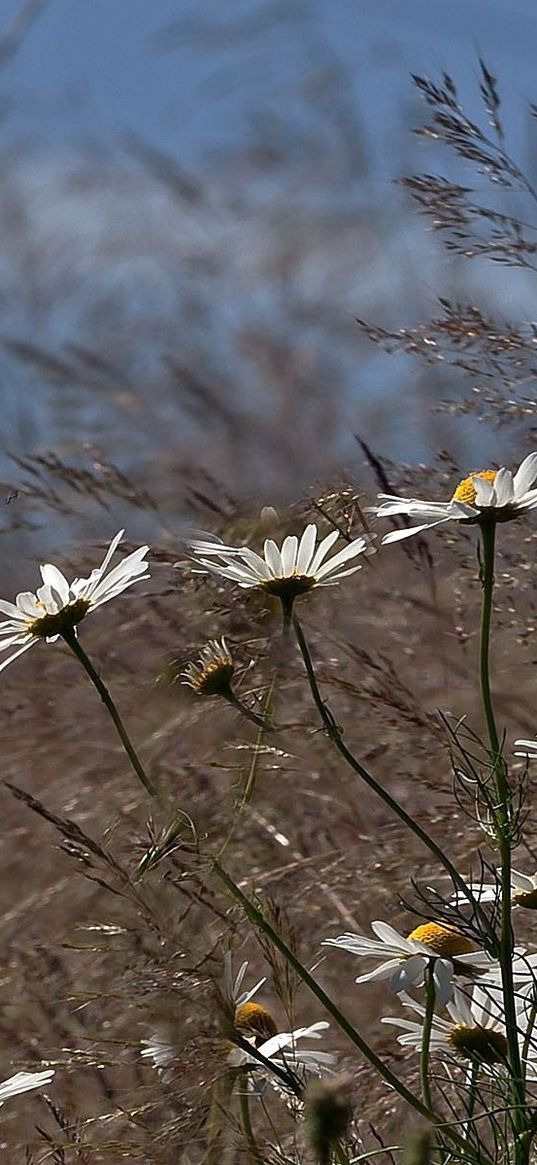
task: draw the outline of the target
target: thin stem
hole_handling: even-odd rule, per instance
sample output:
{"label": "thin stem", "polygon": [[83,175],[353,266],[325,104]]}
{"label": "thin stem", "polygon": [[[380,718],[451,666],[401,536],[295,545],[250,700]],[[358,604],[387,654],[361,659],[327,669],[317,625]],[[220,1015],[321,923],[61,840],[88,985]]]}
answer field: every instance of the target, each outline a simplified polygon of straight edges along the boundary
{"label": "thin stem", "polygon": [[98,693],[111,718],[136,775],[147,792],[152,797],[163,807],[162,795],[146,773],[132,743],[111,695],[81,645],[72,629],[67,629],[62,632],[62,637],[82,665]]}
{"label": "thin stem", "polygon": [[293,625],[306,670],[313,699],[327,734],[337,750],[343,757],[347,763],[405,825],[429,850],[448,872],[455,887],[463,893],[479,920],[484,933],[494,938],[494,933],[489,918],[456,868],[441,848],[418,823],[369,772],[350,751],[344,743],[342,733],[321,695],[308,645],[298,618],[294,614]]}
{"label": "thin stem", "polygon": [[494,580],[495,535],[496,525],[494,521],[485,521],[480,524],[483,550],[483,558],[481,566],[482,598],[481,623],[479,654],[479,669],[482,704],[495,768],[499,765],[501,751],[495,719],[491,692],[489,663],[492,604]]}
{"label": "thin stem", "polygon": [[264,731],[272,731],[273,727],[266,719],[252,710],[238,698],[236,694],[230,686],[229,688],[223,695],[227,702],[249,720]]}
{"label": "thin stem", "polygon": [[423,1100],[428,1108],[432,1109],[432,1102],[429,1075],[430,1046],[436,993],[433,974],[433,964],[429,963],[426,973],[426,1001],[420,1059],[420,1078]]}
{"label": "thin stem", "polygon": [[513,967],[514,940],[511,916],[512,871],[511,864],[511,793],[495,720],[490,681],[490,635],[494,581],[495,535],[496,525],[494,521],[482,521],[480,525],[483,554],[481,569],[482,601],[479,658],[480,685],[483,710],[488,732],[497,797],[495,819],[496,833],[501,862],[501,927],[499,957],[501,972],[511,1084],[514,1108],[513,1116],[515,1165],[520,1165],[527,1160],[529,1149],[518,1137],[525,1127],[526,1100],[518,1037]]}
{"label": "thin stem", "polygon": [[258,1147],[251,1121],[249,1104],[248,1081],[248,1073],[244,1070],[239,1081],[241,1121],[244,1135],[250,1156],[258,1165],[263,1165],[263,1158]]}
{"label": "thin stem", "polygon": [[471,1122],[473,1121],[477,1096],[478,1080],[480,1067],[478,1062],[473,1062],[470,1071],[469,1090],[467,1106],[467,1126],[465,1123],[465,1129],[467,1137],[472,1132],[471,1127]]}
{"label": "thin stem", "polygon": [[[382,1078],[413,1108],[422,1116],[438,1127],[444,1128],[446,1133],[459,1148],[464,1148],[464,1139],[447,1127],[445,1121],[433,1111],[407,1088],[379,1057],[347,1019],[335,1003],[320,986],[257,907],[244,893],[217,859],[213,859],[213,869],[234,899],[240,904],[249,920],[259,931],[267,936],[272,944],[283,954],[288,964],[298,975],[334,1019],[338,1025],[361,1052]],[[491,1165],[490,1161],[484,1157],[480,1165]]]}

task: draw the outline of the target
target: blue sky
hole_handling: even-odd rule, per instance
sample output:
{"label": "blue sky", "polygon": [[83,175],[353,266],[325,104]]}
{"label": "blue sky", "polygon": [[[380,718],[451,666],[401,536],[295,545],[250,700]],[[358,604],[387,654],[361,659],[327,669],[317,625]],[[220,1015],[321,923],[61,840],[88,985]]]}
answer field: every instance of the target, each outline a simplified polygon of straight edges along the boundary
{"label": "blue sky", "polygon": [[[246,134],[251,116],[269,103],[285,102],[292,93],[298,64],[325,40],[347,71],[343,81],[355,91],[362,116],[380,138],[379,156],[386,153],[387,140],[393,148],[403,103],[410,102],[409,73],[447,69],[457,76],[464,99],[475,100],[476,56],[482,53],[500,78],[506,98],[506,116],[516,124],[528,99],[534,97],[534,65],[537,42],[537,7],[529,0],[450,0],[450,4],[419,0],[307,0],[296,7],[300,14],[293,18],[293,3],[281,3],[279,20],[254,30],[256,15],[265,6],[249,0],[228,0],[225,4],[204,0],[49,0],[27,35],[21,49],[2,74],[1,90],[10,105],[9,134],[30,134],[37,140],[65,145],[85,137],[113,144],[125,129],[134,129],[192,163]],[[23,0],[1,0],[0,29],[6,30]],[[202,37],[202,25],[221,29],[208,42]],[[522,125],[516,131],[522,145]]]}
{"label": "blue sky", "polygon": [[[215,255],[229,249],[230,266],[223,283],[213,280],[209,346],[217,366],[234,382],[235,337],[258,324],[279,337],[286,335],[286,300],[263,285],[249,262],[251,250],[285,245],[287,191],[303,200],[315,196],[315,179],[307,190],[300,165],[283,176],[273,169],[264,188],[258,166],[242,219],[241,181],[250,182],[248,167],[228,165],[254,135],[255,123],[273,116],[308,123],[314,105],[303,85],[315,83],[315,64],[332,65],[337,92],[352,111],[351,135],[365,134],[367,157],[339,185],[321,184],[328,200],[348,200],[346,210],[380,208],[388,221],[386,237],[363,239],[350,218],[342,247],[324,251],[322,235],[311,230],[311,260],[298,269],[298,320],[319,277],[328,317],[318,354],[329,360],[340,344],[338,328],[354,327],[341,390],[348,407],[343,453],[354,456],[353,426],[361,400],[405,393],[415,374],[409,361],[405,379],[395,361],[359,346],[355,314],[397,327],[434,315],[445,284],[457,294],[456,272],[464,267],[479,295],[491,292],[502,311],[522,319],[535,317],[533,284],[524,273],[496,269],[479,284],[479,265],[451,259],[431,244],[431,230],[422,219],[405,211],[393,178],[412,171],[431,170],[449,174],[452,161],[408,132],[425,115],[409,74],[452,73],[467,111],[484,121],[479,99],[478,56],[483,56],[499,81],[509,146],[523,163],[536,164],[528,105],[536,96],[537,6],[528,0],[310,0],[82,0],[48,0],[13,59],[0,71],[0,145],[22,147],[15,156],[24,210],[45,257],[40,266],[30,245],[19,268],[19,239],[5,236],[0,252],[2,331],[36,339],[53,351],[65,344],[106,340],[106,307],[93,317],[93,301],[125,308],[125,346],[130,347],[127,314],[133,322],[132,362],[146,360],[151,345],[136,330],[136,313],[154,315],[158,341],[179,358],[185,345],[178,304],[178,282],[193,279],[188,244],[198,235],[209,273]],[[6,370],[0,353],[4,406],[6,442],[39,449],[63,440],[73,426],[70,402],[81,399],[77,389],[63,391],[64,431],[42,378],[12,364]],[[226,158],[225,179],[207,188],[222,198],[230,218],[180,219],[164,188],[149,180],[125,150],[125,135],[132,133],[170,153],[184,168],[215,175]],[[387,432],[385,452],[394,456],[430,456],[426,426],[421,444],[413,421],[407,435],[397,423]],[[114,434],[105,408],[89,393],[84,418],[88,439],[105,443]],[[24,0],[0,0],[0,38],[6,32]],[[162,438],[185,425],[173,398],[163,418]],[[146,436],[135,416],[125,447],[138,457]],[[49,280],[73,286],[50,311]],[[306,324],[297,324],[292,339],[298,351],[307,338]],[[271,254],[260,254],[260,268],[270,270]],[[410,270],[414,295],[405,295],[405,279]],[[124,465],[124,451],[109,448],[110,455]],[[257,198],[260,216],[247,218]],[[393,313],[389,322],[377,314],[385,308]],[[465,163],[456,170],[464,182]]]}

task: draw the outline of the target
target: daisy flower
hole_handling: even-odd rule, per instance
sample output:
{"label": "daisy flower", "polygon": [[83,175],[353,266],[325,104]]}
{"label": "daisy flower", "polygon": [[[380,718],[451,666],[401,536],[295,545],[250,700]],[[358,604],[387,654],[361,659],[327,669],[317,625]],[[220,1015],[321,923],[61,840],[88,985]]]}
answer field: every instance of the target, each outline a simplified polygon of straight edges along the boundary
{"label": "daisy flower", "polygon": [[[449,1020],[433,1014],[430,1038],[430,1053],[445,1059],[476,1062],[489,1068],[499,1065],[505,1065],[507,1058],[507,1041],[505,1033],[505,1020],[501,1004],[477,986],[470,997],[455,988],[452,1000],[447,1005]],[[424,1023],[397,1017],[383,1017],[381,1022],[392,1024],[402,1029],[403,1033],[397,1037],[400,1044],[420,1053],[423,1043]],[[426,1012],[424,1008],[405,994],[402,998],[403,1005],[417,1013],[424,1021]]]}
{"label": "daisy flower", "polygon": [[[234,978],[232,972],[231,954],[226,953],[224,968],[223,998],[228,1007],[231,1002],[234,1009],[233,1029],[235,1033],[254,1048],[265,1059],[281,1070],[320,1072],[334,1063],[334,1058],[331,1054],[296,1047],[297,1041],[304,1038],[319,1039],[321,1032],[329,1027],[328,1022],[323,1021],[288,1032],[279,1033],[275,1021],[267,1008],[256,1002],[252,1002],[254,996],[266,980],[261,978],[250,990],[241,990],[248,963],[244,962]],[[232,1048],[226,1060],[231,1067],[246,1067],[267,1073],[267,1069],[256,1056],[250,1054],[244,1045]]]}
{"label": "daisy flower", "polygon": [[53,1069],[49,1069],[37,1073],[33,1073],[25,1071],[21,1071],[0,1083],[0,1106],[8,1099],[14,1096],[45,1086],[50,1083],[55,1073]]}
{"label": "daisy flower", "polygon": [[295,535],[286,537],[280,549],[272,539],[265,540],[262,556],[247,547],[230,547],[215,539],[193,539],[189,544],[193,555],[207,571],[236,583],[242,588],[255,589],[277,596],[284,602],[292,603],[296,597],[315,587],[333,585],[343,578],[359,570],[361,563],[348,567],[350,561],[360,555],[374,553],[373,536],[366,534],[348,543],[331,558],[326,558],[338,538],[338,531],[334,530],[317,544],[318,535],[316,524],[309,524],[299,540]]}
{"label": "daisy flower", "polygon": [[[287,1032],[273,1034],[264,1039],[261,1033],[262,1027],[267,1031],[275,1024],[269,1012],[260,1005],[246,1004],[249,1012],[243,1017],[246,1021],[245,1025],[239,1013],[236,1019],[236,1029],[257,1051],[263,1058],[282,1070],[296,1071],[301,1069],[310,1072],[320,1074],[334,1063],[334,1058],[331,1054],[309,1049],[296,1048],[297,1042],[303,1038],[320,1039],[320,1033],[329,1027],[328,1021],[322,1021]],[[235,1068],[242,1066],[262,1071],[268,1071],[256,1056],[250,1053],[243,1047],[234,1047],[229,1054],[227,1063]]]}
{"label": "daisy flower", "polygon": [[524,460],[515,474],[503,467],[497,471],[489,470],[476,471],[460,482],[450,499],[444,502],[436,502],[413,498],[407,500],[393,495],[379,495],[382,504],[375,509],[378,517],[405,515],[419,523],[408,528],[391,531],[383,537],[382,544],[395,542],[449,521],[472,523],[485,519],[502,522],[519,517],[527,511],[537,507],[537,488],[532,488],[537,478],[537,452],[533,452]]}
{"label": "daisy flower", "polygon": [[110,563],[124,532],[122,529],[113,539],[101,565],[92,571],[88,578],[76,578],[70,583],[54,564],[45,564],[40,567],[43,584],[36,593],[24,592],[18,594],[14,604],[0,599],[0,611],[8,618],[0,623],[0,651],[16,648],[0,665],[0,671],[41,640],[53,642],[66,633],[76,633],[77,626],[89,612],[119,595],[135,582],[148,578],[148,564],[143,560],[150,547],[144,546],[130,554],[106,574]]}
{"label": "daisy flower", "polygon": [[[219,994],[226,1021],[226,1027],[232,1029],[235,1024],[242,1034],[255,1039],[256,1034],[261,1040],[275,1034],[278,1029],[266,1009],[251,1003],[254,996],[267,980],[263,977],[249,989],[242,989],[244,980],[248,967],[248,962],[244,960],[235,976],[233,973],[231,952],[226,952],[224,959],[224,970],[223,979]],[[182,1034],[169,1023],[160,1025],[149,1038],[141,1041],[142,1047],[141,1054],[143,1058],[151,1060],[155,1068],[159,1070],[165,1069],[178,1060],[181,1054]],[[270,1024],[263,1022],[263,1014],[269,1016]],[[256,1026],[255,1011],[259,1011],[259,1018]],[[237,1015],[242,1016],[242,1022],[237,1023]]]}
{"label": "daisy flower", "polygon": [[323,945],[330,945],[346,950],[355,955],[380,960],[374,969],[356,978],[357,983],[373,980],[388,980],[391,991],[396,994],[410,987],[422,984],[427,967],[432,964],[433,978],[437,1002],[442,1007],[452,995],[453,988],[452,981],[454,976],[464,981],[494,970],[496,965],[489,955],[476,949],[471,941],[455,928],[431,922],[420,925],[406,937],[402,936],[391,926],[381,921],[374,921],[371,926],[378,939],[370,939],[361,935],[345,934],[333,939],[323,940]]}
{"label": "daisy flower", "polygon": [[[537,909],[537,874],[529,876],[511,869],[511,902],[514,907],[522,907],[528,909]],[[501,887],[499,881],[489,884],[481,882],[469,883],[468,887],[476,901],[480,904],[489,902],[494,903],[501,898]],[[467,898],[461,891],[453,896],[452,901],[455,905],[467,905]],[[498,879],[502,871],[498,870]]]}

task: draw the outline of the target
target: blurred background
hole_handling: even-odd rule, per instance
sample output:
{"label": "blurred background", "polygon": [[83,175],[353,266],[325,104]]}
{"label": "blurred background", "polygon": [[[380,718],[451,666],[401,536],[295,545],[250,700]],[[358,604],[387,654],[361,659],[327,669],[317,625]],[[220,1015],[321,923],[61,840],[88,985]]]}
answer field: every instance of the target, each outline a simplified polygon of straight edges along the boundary
{"label": "blurred background", "polygon": [[[524,0],[329,0],[0,0],[0,462],[1,596],[36,586],[42,557],[62,564],[69,578],[89,572],[116,531],[126,525],[125,550],[151,543],[151,580],[83,626],[83,643],[106,679],[157,784],[169,790],[213,845],[227,837],[252,762],[253,732],[230,709],[195,701],[184,685],[166,682],[209,636],[231,636],[243,698],[265,700],[280,626],[266,605],[173,565],[182,554],[178,536],[188,523],[219,532],[233,544],[283,536],[311,521],[359,534],[362,511],[382,484],[409,495],[447,497],[469,470],[517,461],[536,447],[537,97],[537,8]],[[72,1120],[76,1146],[63,1160],[156,1162],[203,1161],[206,1093],[217,1071],[211,1045],[219,1031],[208,986],[220,972],[224,940],[251,962],[254,979],[268,972],[263,954],[197,865],[159,868],[130,901],[116,862],[130,870],[158,831],[97,699],[62,647],[40,646],[1,675],[3,777],[16,791],[2,790],[1,877],[0,1079],[19,1068],[56,1064],[55,1108],[44,1113],[40,1097],[2,1110],[1,1146],[27,1165],[53,1160],[49,1147]],[[449,745],[437,707],[480,724],[474,677],[479,595],[473,527],[410,542],[367,563],[356,585],[304,602],[304,618],[326,697],[359,755],[437,838],[446,834],[464,873],[472,867],[476,833],[453,803]],[[347,965],[319,961],[319,937],[386,918],[408,932],[408,872],[430,880],[430,862],[340,764],[318,726],[297,655],[281,681],[278,748],[262,754],[253,801],[228,851],[233,870],[287,910],[305,960],[392,1057],[395,1042],[377,1022],[382,994],[374,989],[368,1019]],[[512,740],[535,734],[535,524],[502,527],[495,616],[495,692]],[[152,1037],[161,1013],[179,1025],[184,1044],[173,1089],[140,1058],[140,1040]],[[393,1127],[393,1094],[373,1095],[370,1077],[347,1056],[364,1096],[356,1110]],[[534,869],[537,846],[530,821],[519,869]],[[39,1120],[40,1155],[13,1154]],[[319,1016],[303,993],[296,1009],[301,1023]]]}
{"label": "blurred background", "polygon": [[[335,472],[355,474],[363,459],[354,435],[358,433],[382,456],[417,462],[447,448],[468,467],[505,456],[505,446],[467,398],[482,392],[482,368],[437,352],[422,330],[418,347],[400,340],[400,329],[417,329],[445,313],[438,300],[475,305],[509,331],[515,320],[523,384],[523,423],[533,411],[534,264],[498,261],[444,246],[435,223],[421,217],[401,178],[427,173],[467,185],[496,212],[531,219],[536,197],[414,131],[425,125],[427,107],[411,76],[453,76],[464,111],[487,129],[479,57],[497,78],[505,142],[530,182],[535,171],[534,72],[537,13],[525,0],[454,0],[448,7],[419,0],[295,0],[157,0],[2,0],[0,19],[0,385],[3,409],[1,471],[9,501],[8,525],[27,525],[28,501],[40,474],[61,474],[57,460],[104,480],[111,466],[153,492],[173,523],[184,511],[184,495],[197,475],[209,475],[221,488],[276,502]],[[357,317],[397,338],[387,345],[358,326]],[[514,396],[512,379],[503,398]]]}

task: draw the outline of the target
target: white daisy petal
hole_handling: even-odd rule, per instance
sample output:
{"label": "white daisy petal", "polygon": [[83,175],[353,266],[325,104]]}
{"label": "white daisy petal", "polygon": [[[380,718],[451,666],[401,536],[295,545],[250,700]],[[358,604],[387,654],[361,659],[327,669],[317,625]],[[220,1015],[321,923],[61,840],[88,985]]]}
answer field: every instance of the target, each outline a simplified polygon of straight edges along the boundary
{"label": "white daisy petal", "polygon": [[440,958],[435,960],[433,967],[433,981],[435,989],[437,1003],[439,1007],[444,1007],[448,1002],[452,994],[453,964],[449,959]]}
{"label": "white daisy petal", "polygon": [[36,595],[30,592],[21,592],[16,597],[16,604],[20,612],[32,619],[38,618],[44,613],[39,605]]}
{"label": "white daisy petal", "polygon": [[502,468],[498,472],[495,479],[493,488],[494,494],[494,504],[499,507],[505,506],[509,504],[513,501],[515,494],[514,495],[513,475],[508,469]]}
{"label": "white daisy petal", "polygon": [[295,569],[298,546],[298,539],[294,536],[287,536],[284,540],[281,552],[282,570],[282,574],[285,578],[295,573]]}
{"label": "white daisy petal", "polygon": [[296,573],[300,575],[303,574],[307,575],[312,561],[317,535],[317,528],[315,524],[309,524],[306,528],[302,535],[298,549],[296,560]]}
{"label": "white daisy petal", "polygon": [[317,572],[317,579],[322,579],[338,567],[342,565],[350,559],[363,552],[365,548],[365,543],[363,539],[359,539],[350,543],[319,568]]}
{"label": "white daisy petal", "polygon": [[382,546],[400,541],[446,522],[450,519],[448,518],[442,518],[417,526],[392,531],[382,537]]}
{"label": "white daisy petal", "polygon": [[42,564],[40,569],[44,584],[46,585],[59,596],[58,603],[59,607],[66,605],[69,600],[69,585],[64,575],[57,567],[52,564]]}
{"label": "white daisy petal", "polygon": [[486,479],[478,476],[472,477],[476,493],[476,507],[488,507],[493,504],[494,488],[492,483]]}
{"label": "white daisy petal", "polygon": [[271,539],[267,539],[264,544],[264,551],[265,559],[270,571],[271,576],[278,578],[282,576],[283,572],[281,556],[276,543]]}
{"label": "white daisy petal", "polygon": [[537,478],[537,452],[533,452],[524,459],[514,477],[514,490],[516,499],[522,496],[532,487]]}
{"label": "white daisy petal", "polygon": [[339,535],[337,530],[333,530],[321,541],[310,564],[310,574],[315,575],[321,564],[328,553],[337,540]]}

